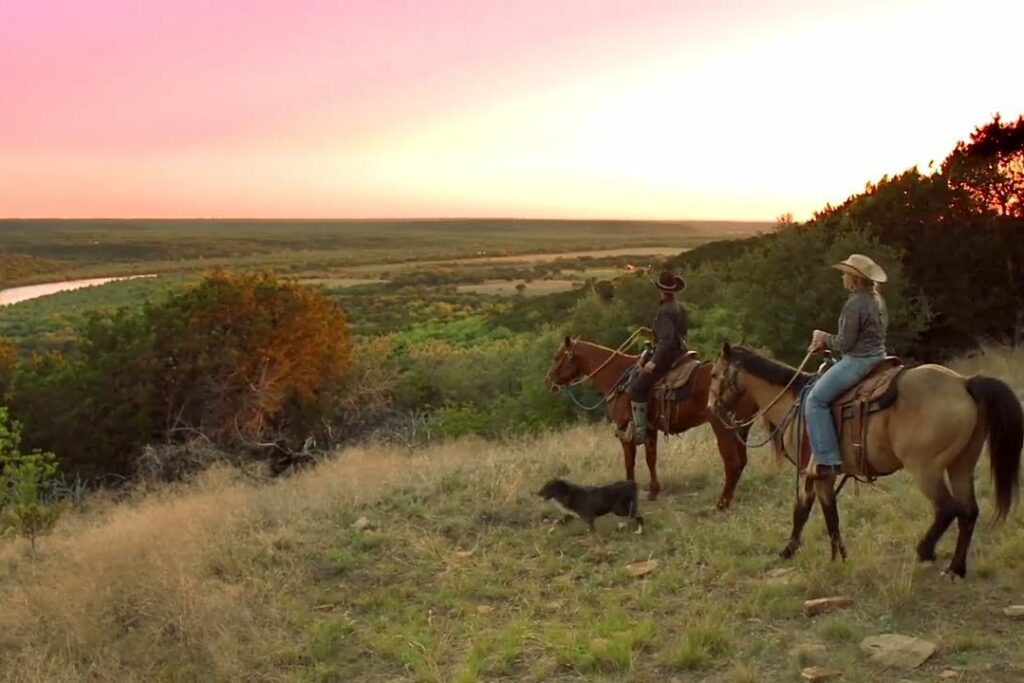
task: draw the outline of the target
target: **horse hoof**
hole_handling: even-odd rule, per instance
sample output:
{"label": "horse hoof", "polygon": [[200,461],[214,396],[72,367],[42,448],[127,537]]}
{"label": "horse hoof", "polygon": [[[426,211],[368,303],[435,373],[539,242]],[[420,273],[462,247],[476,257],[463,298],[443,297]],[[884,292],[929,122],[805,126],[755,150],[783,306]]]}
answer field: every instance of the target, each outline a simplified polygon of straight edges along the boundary
{"label": "horse hoof", "polygon": [[654,490],[651,490],[648,494],[647,500],[651,501],[656,501],[658,496],[658,491]]}
{"label": "horse hoof", "polygon": [[789,545],[787,545],[779,554],[780,558],[786,560],[791,559],[795,555],[796,549]]}
{"label": "horse hoof", "polygon": [[952,568],[948,568],[940,573],[942,577],[948,579],[951,583],[955,583],[959,580],[963,580],[965,577],[965,573],[960,573]]}

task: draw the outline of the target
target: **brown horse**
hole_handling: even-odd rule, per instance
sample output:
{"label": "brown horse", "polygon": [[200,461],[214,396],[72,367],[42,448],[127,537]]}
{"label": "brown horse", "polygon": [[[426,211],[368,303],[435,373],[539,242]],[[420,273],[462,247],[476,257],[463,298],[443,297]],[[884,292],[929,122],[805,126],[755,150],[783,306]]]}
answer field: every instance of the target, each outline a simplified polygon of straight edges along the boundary
{"label": "brown horse", "polygon": [[[711,374],[711,364],[705,361],[695,370],[690,380],[692,388],[688,398],[671,402],[650,401],[648,428],[644,443],[650,478],[649,499],[655,500],[661,488],[657,474],[658,429],[674,435],[710,421],[725,469],[725,483],[715,509],[722,511],[730,506],[737,483],[747,463],[745,429],[737,436],[709,412],[707,400]],[[551,390],[558,390],[582,378],[590,378],[605,397],[608,417],[616,426],[624,456],[626,479],[634,481],[637,443],[627,434],[631,416],[630,400],[620,386],[628,370],[638,362],[638,356],[621,353],[603,346],[567,336],[557,350],[544,382]],[[755,409],[751,406],[744,413],[751,416]]]}
{"label": "brown horse", "polygon": [[[1022,445],[1024,441],[1024,413],[1016,394],[1001,380],[978,375],[968,378],[939,365],[929,364],[907,369],[896,378],[897,397],[893,406],[871,416],[867,425],[866,461],[872,476],[885,476],[905,468],[934,506],[934,521],[915,548],[922,564],[936,560],[936,544],[955,518],[958,522],[958,539],[947,573],[952,579],[966,575],[966,559],[978,513],[974,487],[974,472],[984,444],[988,440],[995,491],[996,522],[1005,519],[1018,493]],[[774,424],[784,425],[783,438],[786,453],[807,453],[800,428],[801,447],[798,451],[797,395],[813,376],[765,357],[746,347],[725,345],[713,366],[708,405],[716,414],[726,415],[732,407],[753,400]],[[792,537],[780,555],[788,559],[799,549],[801,532],[816,499],[820,499],[832,545],[832,558],[846,555],[840,533],[833,478],[805,481],[804,493],[794,504]],[[857,455],[844,449],[842,472],[855,475],[864,474]]]}

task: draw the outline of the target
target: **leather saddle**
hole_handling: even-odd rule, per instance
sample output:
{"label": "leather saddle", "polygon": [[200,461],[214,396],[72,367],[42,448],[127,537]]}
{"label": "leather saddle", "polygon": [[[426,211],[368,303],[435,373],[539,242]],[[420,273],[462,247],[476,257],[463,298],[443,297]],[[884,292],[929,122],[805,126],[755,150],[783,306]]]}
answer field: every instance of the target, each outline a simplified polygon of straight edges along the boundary
{"label": "leather saddle", "polygon": [[684,400],[689,396],[691,388],[690,381],[693,377],[694,371],[702,364],[698,352],[691,350],[679,356],[665,375],[655,383],[651,390],[654,400],[666,400],[671,401]]}
{"label": "leather saddle", "polygon": [[[898,378],[906,368],[899,357],[888,356],[873,367],[863,379],[833,401],[830,405],[841,454],[853,456],[857,474],[871,479],[875,475],[870,467],[867,456],[867,430],[871,416],[892,407],[898,399]],[[806,452],[810,453],[809,442],[805,442]]]}

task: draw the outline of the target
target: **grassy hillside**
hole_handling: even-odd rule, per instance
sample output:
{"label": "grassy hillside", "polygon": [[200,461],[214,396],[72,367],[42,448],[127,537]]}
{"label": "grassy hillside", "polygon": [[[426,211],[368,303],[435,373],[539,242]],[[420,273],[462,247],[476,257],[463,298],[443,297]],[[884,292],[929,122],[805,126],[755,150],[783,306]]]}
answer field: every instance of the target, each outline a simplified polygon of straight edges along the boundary
{"label": "grassy hillside", "polygon": [[[642,538],[617,530],[612,519],[600,520],[596,537],[578,523],[551,530],[552,511],[531,494],[549,477],[561,475],[588,483],[621,477],[621,455],[609,428],[579,427],[506,445],[466,439],[411,452],[383,446],[349,449],[315,470],[270,485],[227,470],[213,470],[187,487],[140,492],[119,503],[95,495],[80,512],[67,515],[33,560],[25,543],[0,544],[0,679],[14,681],[136,680],[423,681],[521,680],[792,681],[813,653],[790,654],[797,645],[823,644],[827,662],[843,670],[843,681],[933,680],[949,666],[965,681],[1018,681],[1024,679],[1024,630],[1000,612],[1005,605],[1024,603],[1024,512],[1017,510],[1003,527],[978,526],[966,581],[954,585],[914,563],[913,545],[931,520],[928,505],[903,473],[870,486],[848,487],[839,501],[850,561],[831,564],[822,520],[817,511],[808,526],[803,551],[790,563],[776,558],[789,532],[792,470],[773,464],[765,448],[754,453],[732,513],[712,513],[722,469],[707,427],[666,442],[660,471],[667,492],[659,502],[642,504],[648,531]],[[871,664],[857,647],[862,637],[887,631],[922,637],[939,644],[938,654],[915,672],[886,672]],[[1024,390],[1024,353],[992,351],[961,366],[1003,376]],[[804,599],[846,593],[857,601],[850,609],[812,618],[801,612]],[[978,472],[983,522],[992,516],[987,457]],[[629,577],[625,564],[655,558],[660,565],[646,580]],[[947,561],[954,538],[946,536],[939,553]],[[361,516],[370,521],[368,529],[352,526]]]}

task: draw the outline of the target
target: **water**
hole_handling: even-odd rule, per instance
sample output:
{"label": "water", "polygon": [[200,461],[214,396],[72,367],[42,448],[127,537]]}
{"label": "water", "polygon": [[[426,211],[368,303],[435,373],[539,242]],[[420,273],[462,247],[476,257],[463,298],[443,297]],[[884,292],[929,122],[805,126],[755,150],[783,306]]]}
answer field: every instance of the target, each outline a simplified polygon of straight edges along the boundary
{"label": "water", "polygon": [[154,275],[138,275],[137,276],[109,277],[73,280],[23,286],[0,290],[0,306],[10,305],[60,292],[73,290],[85,287],[101,285],[115,281],[133,279],[144,277],[154,277]]}

